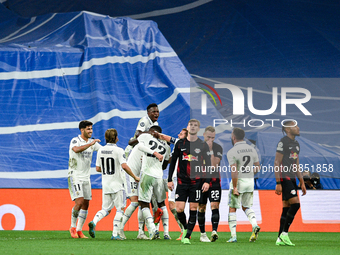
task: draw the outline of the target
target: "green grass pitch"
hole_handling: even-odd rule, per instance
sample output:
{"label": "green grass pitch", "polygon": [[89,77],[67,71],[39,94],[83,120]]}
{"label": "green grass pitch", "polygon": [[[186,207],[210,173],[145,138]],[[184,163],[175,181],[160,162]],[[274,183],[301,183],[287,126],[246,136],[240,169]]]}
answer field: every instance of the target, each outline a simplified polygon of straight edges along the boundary
{"label": "green grass pitch", "polygon": [[[194,232],[191,239],[191,245],[184,245],[179,241],[174,240],[179,236],[179,232],[170,232],[172,240],[136,240],[137,232],[124,232],[128,239],[123,241],[110,240],[111,232],[107,231],[96,231],[96,238],[82,239],[72,239],[67,231],[0,231],[0,254],[75,254],[85,255],[100,254],[151,254],[149,255],[178,254],[193,255],[204,254],[208,255],[227,254],[237,255],[246,254],[292,254],[297,255],[302,254],[311,255],[315,254],[322,255],[340,254],[340,233],[307,233],[293,232],[289,234],[290,238],[296,245],[295,247],[281,246],[276,246],[275,243],[277,237],[277,233],[267,232],[260,232],[258,240],[253,244],[248,241],[251,233],[242,232],[238,233],[238,243],[225,243],[231,233],[219,232],[219,239],[213,243],[203,243],[199,242],[199,232]],[[87,232],[83,232],[88,236]]]}

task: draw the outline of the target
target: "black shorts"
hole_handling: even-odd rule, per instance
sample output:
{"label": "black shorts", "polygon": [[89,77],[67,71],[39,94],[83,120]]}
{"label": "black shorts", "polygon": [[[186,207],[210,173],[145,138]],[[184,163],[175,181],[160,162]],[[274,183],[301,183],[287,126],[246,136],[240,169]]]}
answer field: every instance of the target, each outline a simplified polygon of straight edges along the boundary
{"label": "black shorts", "polygon": [[208,198],[209,198],[210,203],[213,202],[220,202],[221,200],[221,185],[217,186],[210,187],[208,191],[203,193],[202,194],[201,198],[199,203],[202,204],[207,204]]}
{"label": "black shorts", "polygon": [[202,192],[201,187],[203,186],[199,183],[195,183],[197,184],[177,184],[175,199],[175,201],[179,201],[186,202],[188,198],[189,198],[188,202],[199,203],[201,196]]}
{"label": "black shorts", "polygon": [[298,196],[297,191],[297,185],[295,180],[287,180],[283,179],[285,180],[281,181],[282,191],[282,201],[287,201],[291,198],[296,197]]}

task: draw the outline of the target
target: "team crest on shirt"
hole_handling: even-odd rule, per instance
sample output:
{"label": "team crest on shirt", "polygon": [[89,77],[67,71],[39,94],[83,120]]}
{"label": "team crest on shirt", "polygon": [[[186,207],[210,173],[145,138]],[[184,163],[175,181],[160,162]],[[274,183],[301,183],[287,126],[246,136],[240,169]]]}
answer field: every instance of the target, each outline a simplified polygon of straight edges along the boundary
{"label": "team crest on shirt", "polygon": [[293,195],[296,195],[296,190],[291,190],[291,192],[289,192]]}
{"label": "team crest on shirt", "polygon": [[193,151],[198,154],[199,153],[202,151],[198,148],[197,148]]}
{"label": "team crest on shirt", "polygon": [[77,143],[76,139],[75,141],[74,139],[72,143],[74,144]]}
{"label": "team crest on shirt", "polygon": [[144,127],[145,125],[144,121],[143,123],[142,121],[140,124],[141,127]]}

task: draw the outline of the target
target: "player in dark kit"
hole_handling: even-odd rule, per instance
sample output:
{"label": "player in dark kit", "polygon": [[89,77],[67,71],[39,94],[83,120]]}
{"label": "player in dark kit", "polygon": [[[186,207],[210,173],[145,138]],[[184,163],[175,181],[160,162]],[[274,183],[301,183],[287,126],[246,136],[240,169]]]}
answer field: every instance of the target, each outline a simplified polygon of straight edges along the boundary
{"label": "player in dark kit", "polygon": [[[182,239],[181,241],[185,244],[190,244],[190,237],[196,222],[198,205],[202,192],[208,191],[210,179],[202,179],[199,172],[206,167],[211,167],[211,161],[209,148],[206,142],[197,137],[197,132],[199,131],[200,121],[193,119],[188,122],[188,134],[187,138],[179,140],[175,145],[169,170],[168,181],[168,188],[173,191],[173,186],[172,177],[175,170],[176,162],[178,158],[177,177],[176,202],[176,209],[178,217],[184,228]],[[190,214],[188,224],[186,221],[186,217],[184,210],[187,199],[190,204]]]}
{"label": "player in dark kit", "polygon": [[[218,238],[217,230],[219,222],[220,217],[219,210],[219,206],[221,199],[221,192],[220,173],[218,169],[220,162],[222,158],[223,151],[222,147],[218,144],[214,142],[216,133],[215,128],[211,126],[206,126],[204,134],[203,132],[204,141],[208,144],[210,152],[212,166],[216,168],[213,174],[212,172],[210,186],[209,191],[202,194],[201,199],[199,203],[198,216],[198,222],[200,229],[201,234],[200,241],[203,242],[215,242]],[[207,236],[205,230],[205,219],[206,205],[209,198],[212,214],[211,216],[212,230],[210,241]]]}
{"label": "player in dark kit", "polygon": [[288,236],[288,231],[290,226],[293,221],[296,214],[300,207],[299,198],[297,192],[296,176],[298,177],[303,195],[306,195],[306,189],[299,165],[300,144],[295,139],[295,137],[300,135],[299,128],[294,121],[287,121],[283,124],[282,131],[286,133],[286,136],[282,138],[278,144],[274,164],[276,183],[276,188],[275,193],[282,196],[282,202],[283,208],[280,222],[280,226],[278,238],[275,245],[284,245],[295,246],[290,240]]}

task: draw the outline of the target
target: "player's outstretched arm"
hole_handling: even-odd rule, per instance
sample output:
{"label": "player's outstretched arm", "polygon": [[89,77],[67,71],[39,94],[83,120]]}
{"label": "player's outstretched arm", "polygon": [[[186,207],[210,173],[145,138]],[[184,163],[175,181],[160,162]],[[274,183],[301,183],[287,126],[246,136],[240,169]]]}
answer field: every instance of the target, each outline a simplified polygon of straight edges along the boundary
{"label": "player's outstretched arm", "polygon": [[138,182],[140,181],[140,178],[134,175],[135,174],[131,171],[130,167],[126,164],[128,163],[123,163],[122,165],[121,163],[122,168],[133,178],[134,178],[135,181]]}
{"label": "player's outstretched arm", "polygon": [[160,133],[159,134],[159,139],[165,140],[167,142],[174,144],[176,143],[178,139],[175,138],[168,135],[167,135]]}
{"label": "player's outstretched arm", "polygon": [[81,146],[76,146],[72,147],[72,150],[76,153],[82,152],[83,151],[87,149],[91,146],[95,144],[96,142],[100,143],[102,141],[98,139],[94,139],[92,142]]}

